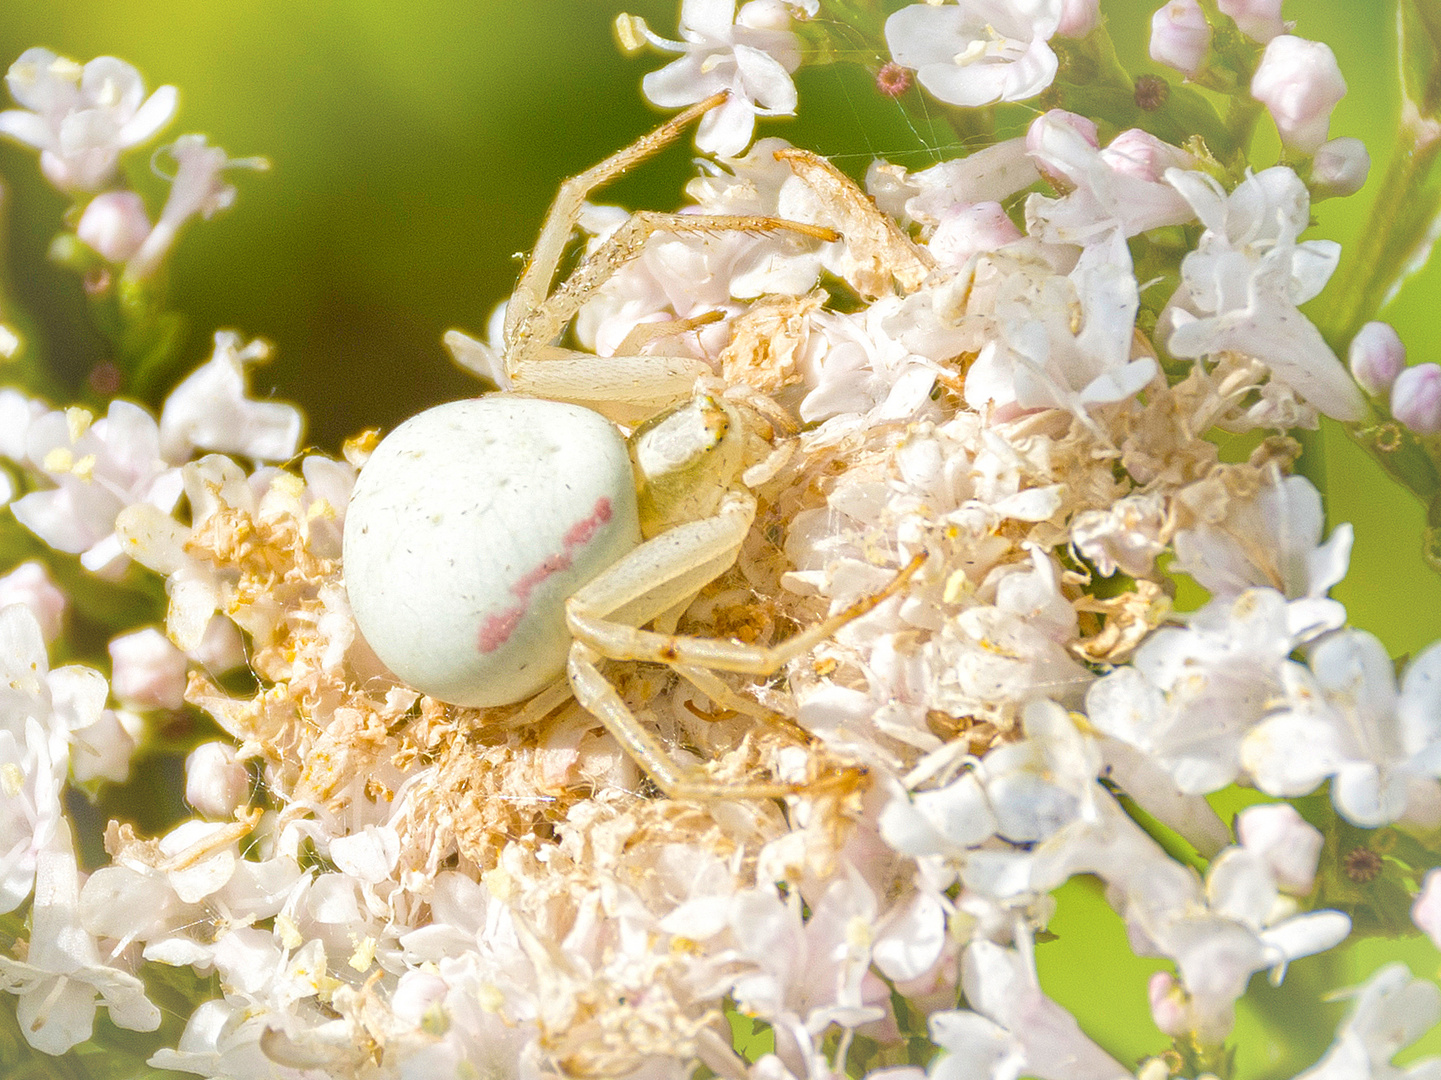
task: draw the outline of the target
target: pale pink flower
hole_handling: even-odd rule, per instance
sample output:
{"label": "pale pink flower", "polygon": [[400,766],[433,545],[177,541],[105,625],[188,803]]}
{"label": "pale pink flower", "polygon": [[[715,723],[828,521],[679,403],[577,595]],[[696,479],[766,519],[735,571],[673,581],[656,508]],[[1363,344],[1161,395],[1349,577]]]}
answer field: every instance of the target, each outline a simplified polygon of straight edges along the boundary
{"label": "pale pink flower", "polygon": [[158,220],[126,264],[124,273],[127,280],[144,281],[157,271],[173,247],[183,226],[196,216],[208,219],[232,204],[236,196],[236,189],[222,178],[225,171],[232,168],[263,170],[270,166],[264,158],[231,159],[221,148],[208,145],[203,135],[189,134],[180,137],[168,149],[176,165],[169,195]]}
{"label": "pale pink flower", "polygon": [[17,603],[25,605],[36,617],[46,644],[53,643],[60,635],[69,601],[65,593],[56,585],[42,562],[32,560],[21,564],[4,577],[0,577],[0,608]]}
{"label": "pale pink flower", "polygon": [[738,155],[751,140],[756,116],[792,115],[798,98],[790,75],[800,64],[799,41],[789,29],[789,12],[779,0],[752,0],[736,11],[735,0],[682,0],[678,42],[659,38],[639,24],[645,39],[659,50],[683,54],[675,62],[644,77],[641,88],[649,101],[663,108],[680,108],[725,90],[731,95],[726,103],[706,114],[697,131],[696,144],[699,149],[722,156]]}
{"label": "pale pink flower", "polygon": [[260,461],[283,461],[295,455],[303,428],[303,416],[295,406],[248,397],[248,366],[270,358],[270,345],[259,338],[244,345],[239,334],[219,330],[214,336],[213,357],[185,378],[167,397],[158,423],[161,454],[176,465],[187,461],[196,449],[244,456]]}
{"label": "pale pink flower", "polygon": [[158,630],[151,627],[113,638],[107,647],[112,661],[111,689],[116,698],[129,706],[177,709],[183,704],[187,673],[187,658]]}
{"label": "pale pink flower", "polygon": [[956,4],[914,4],[898,10],[887,19],[885,30],[886,42],[896,63],[916,70],[920,85],[941,101],[960,106],[979,106],[1001,101],[1020,101],[1041,93],[1054,79],[1058,62],[1047,41],[1056,33],[1063,14],[1063,0],[961,0]]}
{"label": "pale pink flower", "polygon": [[125,150],[148,140],[171,120],[178,104],[175,86],[163,86],[146,98],[142,78],[134,67],[113,57],[99,57],[82,66],[41,47],[27,49],[11,66],[5,80],[12,96],[25,109],[0,112],[0,132],[41,151],[41,169],[49,181],[62,191],[92,191],[105,185],[113,176],[119,156]]}

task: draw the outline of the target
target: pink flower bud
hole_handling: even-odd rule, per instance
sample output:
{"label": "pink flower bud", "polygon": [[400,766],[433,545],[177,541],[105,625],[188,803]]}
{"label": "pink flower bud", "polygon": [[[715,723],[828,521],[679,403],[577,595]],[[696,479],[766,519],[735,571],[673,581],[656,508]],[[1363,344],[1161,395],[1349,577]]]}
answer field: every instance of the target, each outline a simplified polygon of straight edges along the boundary
{"label": "pink flower bud", "polygon": [[1056,31],[1057,35],[1070,38],[1083,38],[1089,35],[1099,22],[1100,8],[1100,0],[1062,0],[1061,18]]}
{"label": "pink flower bud", "polygon": [[1182,72],[1188,76],[1194,76],[1203,64],[1211,43],[1212,31],[1196,0],[1172,0],[1153,14],[1149,52],[1153,60]]}
{"label": "pink flower bud", "polygon": [[139,248],[152,229],[143,201],[136,193],[128,191],[111,191],[99,195],[92,199],[82,214],[76,229],[77,237],[110,262],[121,263],[130,258]]}
{"label": "pink flower bud", "polygon": [[1370,395],[1381,396],[1389,391],[1406,366],[1406,350],[1398,334],[1390,324],[1378,320],[1365,324],[1350,342],[1348,357],[1350,370],[1359,385]]}
{"label": "pink flower bud", "polygon": [[1281,16],[1281,0],[1217,0],[1220,11],[1234,20],[1242,32],[1258,42],[1267,43],[1285,31]]}
{"label": "pink flower bud", "polygon": [[1425,877],[1419,894],[1411,910],[1412,921],[1441,949],[1441,871],[1431,870]]}
{"label": "pink flower bud", "polygon": [[109,650],[112,661],[112,692],[121,702],[140,707],[179,708],[184,702],[187,659],[159,630],[148,628],[111,639]]}
{"label": "pink flower bud", "polygon": [[1315,154],[1310,181],[1314,200],[1328,197],[1347,196],[1359,191],[1367,179],[1371,162],[1364,143],[1359,139],[1352,137],[1337,137],[1323,144]]}
{"label": "pink flower bud", "polygon": [[1291,804],[1283,803],[1250,806],[1237,815],[1237,833],[1242,845],[1262,858],[1270,869],[1279,888],[1298,895],[1307,895],[1313,887],[1317,862],[1323,846],[1323,836],[1318,830],[1305,821]]}
{"label": "pink flower bud", "polygon": [[1060,109],[1052,109],[1036,118],[1028,128],[1026,136],[1026,151],[1033,155],[1045,153],[1044,141],[1048,125],[1062,125],[1068,127],[1080,134],[1093,147],[1099,147],[1099,137],[1095,123],[1087,117]]}
{"label": "pink flower bud", "polygon": [[1404,369],[1396,379],[1391,389],[1390,404],[1393,417],[1417,434],[1426,435],[1441,433],[1441,367],[1434,363],[1427,363]]}
{"label": "pink flower bud", "polygon": [[1099,155],[1114,172],[1152,182],[1161,182],[1168,168],[1192,169],[1197,165],[1192,155],[1140,129],[1129,129],[1118,134]]}
{"label": "pink flower bud", "polygon": [[31,610],[40,626],[43,640],[48,644],[56,640],[62,629],[67,598],[50,577],[44,564],[37,561],[29,561],[18,566],[12,572],[0,579],[0,608],[14,604],[23,604]]}
{"label": "pink flower bud", "polygon": [[1172,1037],[1177,1037],[1186,1034],[1189,1029],[1187,1005],[1184,992],[1169,972],[1159,971],[1152,975],[1148,984],[1148,996],[1154,1021],[1161,1032]]}
{"label": "pink flower bud", "polygon": [[217,819],[231,818],[235,811],[249,800],[250,774],[239,760],[233,747],[221,742],[210,742],[196,747],[186,759],[186,801],[203,815]]}
{"label": "pink flower bud", "polygon": [[1347,88],[1332,50],[1326,44],[1281,34],[1270,41],[1253,77],[1250,90],[1253,97],[1269,109],[1285,147],[1304,153],[1314,153],[1326,140],[1332,110],[1345,94]]}

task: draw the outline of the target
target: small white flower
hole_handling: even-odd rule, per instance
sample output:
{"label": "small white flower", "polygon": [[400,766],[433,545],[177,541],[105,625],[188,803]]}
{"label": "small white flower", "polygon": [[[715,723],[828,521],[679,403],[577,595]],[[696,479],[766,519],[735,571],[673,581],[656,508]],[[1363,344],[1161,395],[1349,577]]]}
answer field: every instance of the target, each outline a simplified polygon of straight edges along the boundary
{"label": "small white flower", "polygon": [[15,518],[56,550],[81,554],[81,564],[102,576],[119,573],[129,564],[114,533],[116,517],[126,507],[142,502],[168,513],[178,500],[182,486],[179,472],[169,467],[160,454],[159,431],[153,418],[140,406],[118,400],[111,403],[106,417],[96,420],[85,410],[77,408],[49,413],[31,423],[27,439],[28,459],[58,486],[51,489],[33,492],[16,501],[12,507]]}
{"label": "small white flower", "polygon": [[166,459],[177,464],[184,463],[196,449],[246,456],[261,461],[283,461],[296,454],[304,422],[300,411],[291,405],[248,398],[248,365],[268,359],[271,347],[259,338],[243,346],[240,335],[225,330],[214,334],[214,350],[211,359],[191,373],[167,396],[159,422],[160,450]]}
{"label": "small white flower", "polygon": [[1295,172],[1279,165],[1248,177],[1228,196],[1215,179],[1202,172],[1169,169],[1165,177],[1187,199],[1206,228],[1197,248],[1182,261],[1182,282],[1161,316],[1161,327],[1171,326],[1165,345],[1176,356],[1197,358],[1231,350],[1259,360],[1270,366],[1274,379],[1286,384],[1325,414],[1340,420],[1359,420],[1365,415],[1365,400],[1315,326],[1296,307],[1317,295],[1335,270],[1340,247],[1332,241],[1295,239],[1309,224],[1309,194]]}
{"label": "small white flower", "polygon": [[1156,362],[1149,356],[1132,357],[1135,319],[1140,298],[1125,241],[1118,230],[1109,239],[1086,248],[1069,276],[1012,274],[998,295],[994,314],[1001,335],[987,342],[966,376],[965,401],[978,410],[992,402],[1003,417],[1018,410],[1064,408],[1083,418],[1092,406],[1122,401],[1136,394],[1156,376]]}
{"label": "small white flower", "polygon": [[209,742],[200,745],[188,755],[185,765],[186,779],[185,797],[187,802],[201,813],[213,819],[222,820],[230,818],[236,809],[243,805],[250,795],[250,775],[244,764],[238,760],[234,747],[223,742]]}
{"label": "small white flower", "polygon": [[270,164],[263,158],[231,159],[222,148],[208,145],[203,135],[189,134],[180,137],[168,149],[176,164],[169,195],[158,220],[125,266],[125,278],[135,281],[144,281],[155,273],[173,247],[183,226],[197,215],[207,220],[232,204],[236,196],[236,189],[223,179],[225,171],[234,167],[264,171]]}
{"label": "small white flower", "polygon": [[980,106],[1002,101],[1019,101],[1035,96],[1051,84],[1057,69],[1057,59],[1048,42],[1061,23],[1063,0],[960,0],[956,5],[914,4],[897,11],[887,19],[884,35],[895,62],[916,70],[919,83],[941,101],[960,106]]}
{"label": "small white flower", "polygon": [[680,42],[655,37],[641,22],[639,28],[651,45],[663,51],[683,54],[677,61],[644,77],[641,88],[649,101],[662,108],[681,108],[726,90],[730,99],[701,119],[695,143],[702,151],[723,156],[739,155],[751,140],[756,116],[793,115],[798,97],[790,75],[800,64],[799,42],[789,28],[789,13],[780,0],[752,0],[736,11],[735,0],[683,0],[679,26]]}
{"label": "small white flower", "polygon": [[99,57],[82,66],[41,47],[25,51],[11,66],[5,80],[13,98],[26,109],[0,112],[0,132],[41,151],[41,168],[47,178],[62,191],[92,191],[104,186],[113,176],[120,152],[147,141],[170,121],[177,107],[177,92],[174,86],[162,86],[146,99],[143,81],[134,67],[113,57]]}
{"label": "small white flower", "polygon": [[1363,986],[1353,992],[1355,999],[1351,1012],[1338,1029],[1336,1041],[1317,1065],[1298,1076],[1295,1080],[1432,1080],[1441,1075],[1441,1058],[1429,1057],[1399,1068],[1391,1063],[1393,1057],[1432,1028],[1441,1018],[1441,992],[1433,981],[1413,978],[1405,965],[1398,962],[1381,967]]}
{"label": "small white flower", "polygon": [[1018,949],[1007,949],[988,941],[975,941],[965,951],[962,979],[966,1000],[973,1010],[934,1012],[930,1018],[930,1037],[945,1051],[929,1069],[929,1080],[971,1080],[983,1077],[1002,1080],[1024,1075],[1046,1080],[1123,1080],[1131,1074],[1082,1032],[1074,1017],[1040,990],[1030,938],[1025,935]]}
{"label": "small white flower", "polygon": [[53,847],[41,853],[37,863],[35,900],[31,913],[31,939],[26,961],[0,956],[0,987],[18,995],[16,1018],[29,1044],[45,1053],[59,1055],[91,1037],[98,995],[104,998],[112,1023],[131,1030],[152,1031],[160,1025],[160,1012],[146,997],[140,978],[102,962],[95,940],[79,923],[79,878],[68,825],[60,826]]}
{"label": "small white flower", "polygon": [[1033,192],[1026,201],[1027,231],[1043,241],[1084,245],[1094,243],[1117,230],[1126,238],[1151,229],[1190,221],[1195,214],[1183,197],[1160,178],[1166,167],[1188,167],[1191,156],[1140,131],[1121,132],[1104,151],[1086,137],[1062,110],[1050,110],[1032,123],[1028,135],[1033,155],[1042,171],[1072,190],[1057,200]]}
{"label": "small white flower", "polygon": [[1224,518],[1200,522],[1193,528],[1180,530],[1174,539],[1176,559],[1171,568],[1189,573],[1214,596],[1234,597],[1252,586],[1277,588],[1289,599],[1321,598],[1346,576],[1354,532],[1349,522],[1338,525],[1324,544],[1320,543],[1324,522],[1321,495],[1309,480],[1300,475],[1285,477],[1275,474],[1253,499],[1231,501]]}
{"label": "small white flower", "polygon": [[1362,631],[1346,630],[1325,638],[1312,652],[1308,670],[1296,664],[1287,664],[1287,705],[1269,717],[1245,738],[1241,756],[1258,787],[1268,793],[1289,797],[1308,793],[1328,777],[1333,777],[1331,792],[1337,810],[1351,823],[1370,829],[1399,820],[1410,812],[1431,818],[1441,793],[1441,642],[1427,648],[1408,665],[1398,694],[1393,665],[1379,639]]}

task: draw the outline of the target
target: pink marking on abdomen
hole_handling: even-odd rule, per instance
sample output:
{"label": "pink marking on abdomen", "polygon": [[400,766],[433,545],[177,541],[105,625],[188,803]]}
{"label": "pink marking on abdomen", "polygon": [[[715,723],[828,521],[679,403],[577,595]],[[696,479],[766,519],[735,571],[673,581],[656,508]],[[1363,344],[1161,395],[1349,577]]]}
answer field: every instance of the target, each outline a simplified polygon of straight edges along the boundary
{"label": "pink marking on abdomen", "polygon": [[507,641],[524,615],[525,609],[522,605],[508,609],[499,615],[493,614],[487,616],[479,631],[478,643],[479,651],[487,654],[493,652]]}
{"label": "pink marking on abdomen", "polygon": [[549,557],[525,574],[510,587],[510,591],[521,601],[520,605],[486,617],[479,631],[477,645],[481,653],[491,653],[507,642],[524,616],[534,589],[551,576],[569,569],[573,565],[572,552],[592,540],[601,527],[609,522],[614,514],[610,498],[602,496],[597,500],[592,514],[579,521],[568,530],[563,539],[563,551]]}

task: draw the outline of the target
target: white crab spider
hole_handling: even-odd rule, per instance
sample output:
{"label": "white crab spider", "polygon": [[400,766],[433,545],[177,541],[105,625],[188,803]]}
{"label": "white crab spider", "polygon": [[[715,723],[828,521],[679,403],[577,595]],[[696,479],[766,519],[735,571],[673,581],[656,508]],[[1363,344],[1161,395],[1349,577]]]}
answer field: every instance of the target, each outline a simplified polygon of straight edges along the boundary
{"label": "white crab spider", "polygon": [[[351,606],[365,640],[398,676],[441,700],[464,705],[501,705],[533,698],[522,714],[539,720],[572,692],[670,796],[735,794],[738,790],[677,765],[654,735],[637,720],[596,665],[603,658],[670,664],[719,705],[764,717],[766,712],[733,692],[713,670],[770,675],[902,587],[915,563],[886,590],[769,648],[639,629],[654,620],[670,626],[700,589],[733,565],[757,509],[747,483],[772,472],[783,452],[771,440],[784,415],[756,393],[721,387],[701,361],[652,356],[604,357],[566,352],[553,345],[584,301],[656,231],[784,231],[833,241],[833,231],[774,219],[637,214],[547,296],[583,200],[589,192],[656,151],[721,97],[695,107],[562,186],[506,313],[504,365],[516,391],[438,406],[409,420],[382,441],[362,470],[345,518],[343,565]],[[660,411],[626,439],[599,413],[555,399],[578,401],[617,418]],[[771,795],[786,786],[760,783],[744,790]]]}

